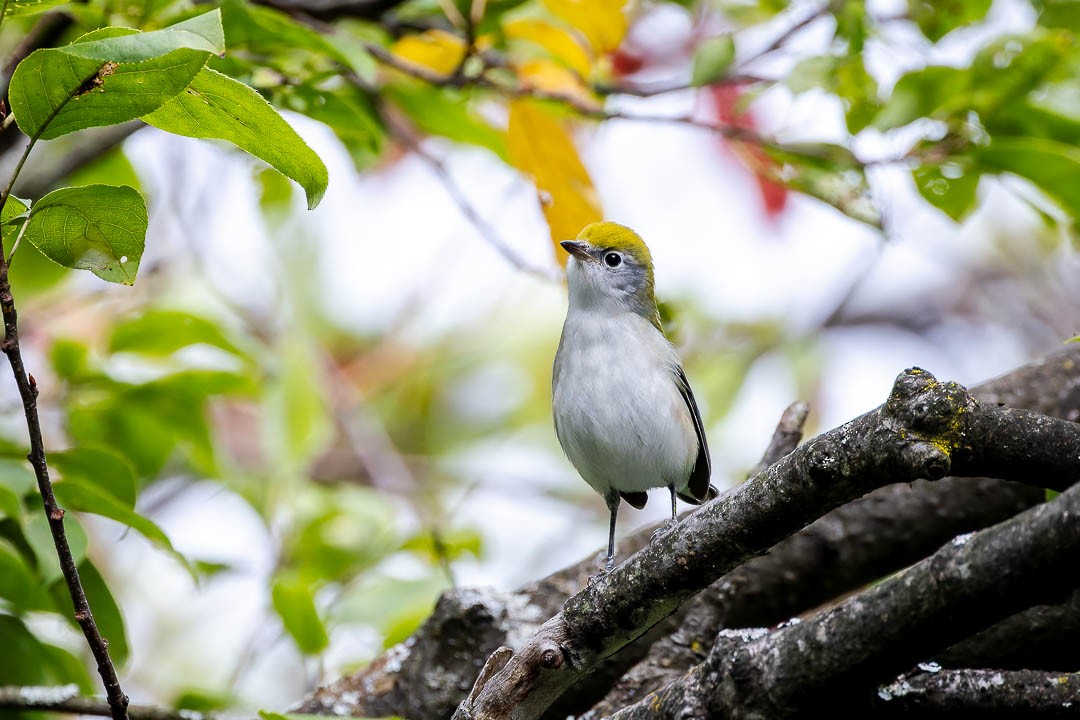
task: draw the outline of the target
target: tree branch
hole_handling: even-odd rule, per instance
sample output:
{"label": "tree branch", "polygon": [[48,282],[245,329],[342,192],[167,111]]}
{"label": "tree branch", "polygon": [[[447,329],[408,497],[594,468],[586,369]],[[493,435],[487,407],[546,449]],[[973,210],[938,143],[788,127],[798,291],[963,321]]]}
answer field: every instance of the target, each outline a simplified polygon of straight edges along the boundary
{"label": "tree branch", "polygon": [[916,672],[902,677],[877,691],[869,709],[875,718],[902,716],[958,718],[958,713],[990,713],[994,718],[1075,717],[1080,707],[1080,673],[1051,673],[1035,670],[1002,671],[993,670],[960,669],[935,672]]}
{"label": "tree branch", "polygon": [[[78,685],[56,686],[12,686],[0,687],[0,710],[39,711],[110,717],[113,713],[110,704],[105,700],[80,695]],[[223,720],[227,715],[211,714],[185,710],[176,710],[156,706],[134,704],[127,707],[131,720]]]}
{"label": "tree branch", "polygon": [[[875,488],[895,482],[942,478],[951,468],[957,475],[1015,474],[1023,456],[1025,473],[1054,471],[1054,484],[1066,488],[1080,475],[1080,426],[1009,408],[982,406],[956,383],[941,383],[924,371],[915,368],[900,375],[885,405],[805,444],[760,475],[699,509],[681,524],[599,581],[569,599],[561,613],[550,619],[478,696],[472,707],[459,707],[456,718],[536,718],[570,685],[596,667],[598,663],[674,611],[683,601],[719,576],[828,511]],[[988,443],[971,445],[974,439],[1010,437],[1011,444]]]}
{"label": "tree branch", "polygon": [[1048,503],[1036,506],[997,526],[950,542],[928,558],[810,620],[752,634],[725,630],[705,661],[680,680],[612,716],[619,720],[688,717],[783,718],[820,706],[843,706],[836,689],[870,681],[904,670],[932,652],[1017,611],[1055,595],[1074,581],[1071,571],[1080,559],[1080,537],[1075,520],[1080,510],[1080,484]]}
{"label": "tree branch", "polygon": [[[0,246],[0,309],[2,313],[5,333],[0,349],[7,355],[22,401],[30,443],[29,461],[34,471],[63,575],[73,602],[74,616],[82,631],[97,664],[97,668],[105,688],[113,720],[126,720],[128,699],[122,690],[114,667],[108,653],[107,642],[101,635],[93,618],[66,536],[63,523],[64,511],[57,505],[49,475],[37,407],[37,383],[25,370],[19,342],[17,315],[9,279],[8,263]],[[0,208],[7,198],[10,188],[10,183],[0,199]]]}

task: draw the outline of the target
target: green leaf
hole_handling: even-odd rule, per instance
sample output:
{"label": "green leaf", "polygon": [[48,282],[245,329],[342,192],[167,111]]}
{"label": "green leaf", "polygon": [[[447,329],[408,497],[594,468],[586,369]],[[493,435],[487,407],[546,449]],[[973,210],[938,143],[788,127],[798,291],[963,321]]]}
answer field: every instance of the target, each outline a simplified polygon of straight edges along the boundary
{"label": "green leaf", "polygon": [[57,469],[64,480],[75,480],[98,487],[109,494],[129,508],[134,508],[136,497],[136,480],[132,466],[125,457],[103,446],[81,446],[70,450],[51,453],[49,457],[50,463]]}
{"label": "green leaf", "polygon": [[1080,32],[1080,4],[1073,0],[1036,0],[1034,4],[1039,11],[1038,24],[1047,27],[1061,28],[1069,30],[1075,34]]}
{"label": "green leaf", "polygon": [[1032,182],[1049,196],[1057,200],[1074,219],[1080,218],[1080,161],[1080,149],[1074,146],[1043,138],[995,137],[989,146],[975,149],[974,157],[981,166],[992,171],[1007,172],[1020,176]]}
{"label": "green leaf", "polygon": [[156,309],[144,312],[136,317],[123,321],[114,327],[109,343],[109,352],[132,352],[152,356],[167,356],[182,348],[198,344],[209,345],[241,357],[247,357],[226,335],[222,328],[210,320],[186,312]]}
{"label": "green leaf", "polygon": [[37,14],[65,4],[71,0],[8,0],[5,13],[5,17]]}
{"label": "green leaf", "polygon": [[22,200],[12,195],[9,195],[0,214],[0,224],[7,224],[28,212],[29,208],[29,201]]}
{"label": "green leaf", "polygon": [[50,677],[50,685],[76,685],[81,693],[87,695],[93,694],[97,687],[89,675],[84,661],[77,657],[67,650],[47,643],[41,643],[46,671]]}
{"label": "green leaf", "polygon": [[263,160],[298,183],[306,191],[309,210],[317,206],[328,184],[327,170],[321,160],[279,114],[256,92],[244,84],[205,67],[184,91],[152,113],[143,117],[147,123],[172,133],[195,138],[214,138],[229,141],[241,149]]}
{"label": "green leaf", "polygon": [[324,626],[316,610],[312,593],[308,585],[298,578],[286,576],[278,576],[274,581],[272,588],[272,599],[275,610],[281,618],[288,633],[293,638],[301,652],[309,655],[319,653],[328,646],[328,637]]}
{"label": "green leaf", "polygon": [[180,49],[200,50],[208,54],[222,54],[225,50],[224,32],[222,27],[220,10],[215,9],[171,26],[152,32],[132,31],[126,28],[103,28],[83,36],[70,45],[60,49],[68,55],[104,61],[121,63],[142,61],[162,56]]}
{"label": "green leaf", "polygon": [[[24,538],[33,550],[36,558],[38,571],[47,586],[63,577],[57,556],[49,522],[42,513],[37,513],[23,525]],[[70,515],[66,515],[64,519],[65,533],[74,562],[78,565],[85,558],[87,543],[87,535],[78,520]]]}
{"label": "green leaf", "polygon": [[336,46],[323,34],[297,21],[280,11],[269,7],[253,5],[243,0],[226,0],[222,4],[222,16],[229,47],[234,50],[241,48],[252,51],[257,55],[268,56],[285,52],[304,51],[321,53],[348,67],[352,64],[350,58],[340,52]]}
{"label": "green leaf", "polygon": [[56,611],[58,606],[54,605],[51,597],[45,592],[44,587],[36,573],[27,565],[21,553],[6,541],[0,539],[0,598],[10,602],[15,610],[20,613],[32,610]]}
{"label": "green leaf", "polygon": [[735,57],[735,45],[733,37],[729,34],[707,39],[699,45],[694,54],[692,68],[691,85],[696,86],[708,85],[724,77],[733,64]]}
{"label": "green leaf", "polygon": [[869,125],[879,110],[876,81],[866,70],[860,54],[848,54],[810,57],[798,63],[789,75],[785,82],[793,92],[799,93],[818,88],[837,95],[843,104],[849,132],[856,134]]}
{"label": "green leaf", "polygon": [[0,486],[7,488],[20,497],[24,496],[36,486],[36,476],[27,461],[10,458],[0,457]]}
{"label": "green leaf", "polygon": [[335,621],[368,624],[379,630],[384,635],[384,646],[389,646],[405,638],[429,616],[441,592],[447,589],[448,580],[434,573],[424,578],[405,580],[382,577],[366,578],[363,582],[354,584],[346,589],[335,605]]}
{"label": "green leaf", "polygon": [[281,354],[282,364],[277,380],[266,394],[267,419],[264,423],[267,435],[267,444],[279,465],[292,468],[303,467],[326,448],[333,435],[332,425],[326,392],[319,381],[319,375],[311,371],[317,364],[315,354],[294,339],[287,343]]}
{"label": "green leaf", "polygon": [[301,113],[330,127],[345,145],[358,170],[369,169],[381,156],[386,138],[386,132],[380,123],[372,106],[362,92],[350,85],[332,90],[321,90],[305,85],[287,87],[275,100],[288,109]]}
{"label": "green leaf", "polygon": [[59,503],[67,509],[95,514],[111,519],[134,529],[156,545],[168,552],[187,568],[187,562],[173,547],[165,533],[152,521],[140,515],[106,490],[90,483],[78,480],[66,480],[56,483],[54,489]]}
{"label": "green leaf", "polygon": [[38,49],[20,63],[11,79],[10,103],[21,130],[31,137],[49,139],[87,127],[115,124],[134,119],[153,111],[183,90],[203,67],[210,55],[224,52],[220,13],[215,10],[165,29],[144,33],[122,28],[105,28],[86,35],[67,47]]}
{"label": "green leaf", "polygon": [[967,26],[982,20],[986,15],[991,5],[991,0],[908,0],[908,17],[917,24],[922,33],[929,39],[935,42],[953,30],[963,26]]}
{"label": "green leaf", "polygon": [[487,148],[505,162],[509,163],[506,133],[494,128],[470,107],[468,93],[458,91],[436,88],[420,83],[406,81],[383,88],[383,94],[401,109],[424,132],[445,137],[454,141]]}
{"label": "green leaf", "polygon": [[920,194],[933,205],[946,213],[949,217],[958,222],[964,219],[975,206],[979,173],[973,169],[957,163],[953,163],[945,166],[921,166],[913,170],[913,177]]}
{"label": "green leaf", "polygon": [[9,615],[0,615],[0,647],[5,648],[0,654],[0,684],[9,685],[33,685],[45,682],[47,677],[48,658],[41,643],[30,631],[20,619]]}
{"label": "green leaf", "polygon": [[[88,560],[83,560],[78,569],[86,595],[97,625],[103,637],[108,640],[110,657],[118,667],[123,665],[129,655],[129,648],[124,619],[120,609],[105,581],[94,564]],[[61,592],[67,594],[67,588],[63,585]]]}
{"label": "green leaf", "polygon": [[134,282],[143,251],[148,220],[145,202],[137,190],[124,186],[91,185],[56,190],[43,197],[33,205],[24,237],[51,260],[65,267],[89,270],[104,280],[130,285]]}
{"label": "green leaf", "polygon": [[967,106],[971,75],[969,70],[940,66],[931,66],[905,74],[898,80],[887,102],[873,119],[872,124],[876,129],[885,130],[901,127],[923,117],[944,118]]}
{"label": "green leaf", "polygon": [[26,462],[5,458],[0,458],[0,516],[5,516],[18,520],[22,515],[23,499],[36,484],[36,479],[32,471]]}

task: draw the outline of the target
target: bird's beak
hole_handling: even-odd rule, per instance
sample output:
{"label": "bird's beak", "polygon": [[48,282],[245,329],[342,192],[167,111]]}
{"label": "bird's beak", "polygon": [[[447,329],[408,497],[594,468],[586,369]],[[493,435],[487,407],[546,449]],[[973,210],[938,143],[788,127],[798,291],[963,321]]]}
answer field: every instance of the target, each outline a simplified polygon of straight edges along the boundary
{"label": "bird's beak", "polygon": [[584,262],[595,262],[595,258],[588,251],[589,247],[587,243],[579,241],[568,240],[560,242],[560,245],[571,255]]}

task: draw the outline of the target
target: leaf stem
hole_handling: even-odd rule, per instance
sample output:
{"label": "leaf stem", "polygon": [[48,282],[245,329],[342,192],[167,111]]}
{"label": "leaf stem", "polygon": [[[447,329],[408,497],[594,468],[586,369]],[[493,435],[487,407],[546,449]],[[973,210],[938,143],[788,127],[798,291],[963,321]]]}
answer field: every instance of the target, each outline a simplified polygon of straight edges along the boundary
{"label": "leaf stem", "polygon": [[29,224],[29,217],[25,218],[13,244],[7,258],[7,265],[9,269],[14,255],[24,235]]}

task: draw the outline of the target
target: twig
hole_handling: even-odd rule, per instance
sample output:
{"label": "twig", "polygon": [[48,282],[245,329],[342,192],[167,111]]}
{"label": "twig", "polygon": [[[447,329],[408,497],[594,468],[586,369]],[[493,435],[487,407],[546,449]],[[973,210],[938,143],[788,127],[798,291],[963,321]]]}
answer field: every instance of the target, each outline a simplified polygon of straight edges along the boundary
{"label": "twig", "polygon": [[747,478],[752,478],[795,449],[801,439],[804,425],[810,410],[809,404],[803,401],[796,401],[785,409],[770,441],[761,459],[747,474]]}
{"label": "twig", "polygon": [[[108,652],[107,642],[101,635],[93,618],[65,532],[63,523],[64,511],[57,505],[49,475],[37,406],[38,389],[34,377],[26,372],[19,342],[17,315],[9,279],[9,266],[0,240],[0,309],[2,313],[5,333],[0,348],[7,355],[22,401],[30,444],[28,459],[34,470],[62,572],[72,599],[75,619],[80,626],[93,655],[104,686],[113,720],[127,720],[128,697],[122,691],[115,669]],[[31,138],[0,198],[0,212],[8,200],[12,187],[37,140],[36,136]],[[45,124],[63,107],[66,101],[55,110]]]}
{"label": "twig", "polygon": [[[112,713],[109,703],[105,700],[80,695],[78,686],[73,684],[62,686],[10,686],[0,687],[0,710],[40,711],[109,717]],[[223,720],[228,715],[205,713],[187,710],[178,710],[150,705],[133,704],[127,709],[131,720]],[[231,716],[237,718],[242,716]]]}
{"label": "twig", "polygon": [[391,119],[387,119],[387,123],[395,138],[426,163],[465,218],[488,244],[516,269],[549,282],[554,282],[560,279],[561,275],[553,270],[536,267],[523,258],[505,242],[496,230],[480,214],[454,181],[444,163],[426,151],[412,135],[410,131]]}

